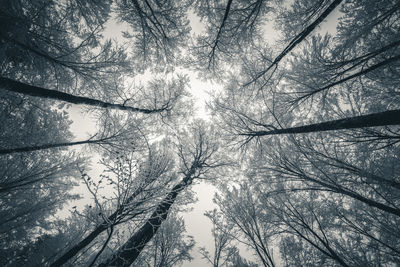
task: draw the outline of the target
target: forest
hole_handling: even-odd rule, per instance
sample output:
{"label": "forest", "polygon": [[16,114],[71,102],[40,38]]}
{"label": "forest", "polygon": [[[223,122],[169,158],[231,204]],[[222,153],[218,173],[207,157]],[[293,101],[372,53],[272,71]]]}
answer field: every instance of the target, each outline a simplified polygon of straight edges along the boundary
{"label": "forest", "polygon": [[[222,267],[333,266],[398,266],[400,262],[400,2],[396,0],[40,0],[0,0],[0,266],[116,266],[157,267],[188,266],[200,254],[205,266]],[[213,237],[211,247],[197,247],[195,238],[185,231],[188,226],[183,216],[198,199],[194,185],[205,184],[215,187],[214,208],[204,214],[212,227],[200,229]],[[194,80],[216,85],[216,89],[206,88],[206,116],[199,116],[196,110],[198,100],[191,86]],[[90,133],[77,137],[72,128],[74,121],[71,110],[79,110]]]}

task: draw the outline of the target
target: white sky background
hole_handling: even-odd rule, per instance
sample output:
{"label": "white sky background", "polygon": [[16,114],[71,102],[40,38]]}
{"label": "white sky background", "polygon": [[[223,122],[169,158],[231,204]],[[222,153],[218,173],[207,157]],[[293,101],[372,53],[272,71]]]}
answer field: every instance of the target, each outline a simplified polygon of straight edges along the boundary
{"label": "white sky background", "polygon": [[[199,250],[200,247],[206,247],[212,254],[213,248],[213,241],[211,233],[211,223],[209,219],[203,215],[205,211],[215,208],[215,204],[211,201],[216,191],[212,185],[201,183],[194,186],[193,190],[197,195],[198,201],[190,206],[194,209],[186,214],[182,214],[185,220],[186,228],[186,233],[193,236],[196,242],[196,246],[192,251],[193,261],[184,263],[183,267],[194,267],[209,266],[210,264],[200,257]],[[206,112],[205,103],[210,100],[208,93],[214,90],[220,90],[222,86],[208,82],[200,81],[195,73],[188,71],[184,71],[189,74],[191,87],[190,92],[195,100],[195,117],[206,118],[210,115]],[[96,129],[94,121],[88,114],[82,113],[81,106],[77,105],[73,105],[68,110],[72,121],[71,130],[74,134],[76,140],[83,140],[94,134]],[[112,20],[107,23],[104,35],[106,38],[121,39],[121,32],[127,27]],[[318,32],[325,32],[334,33],[337,19],[340,14],[337,10],[328,17],[328,22],[324,23]],[[83,199],[75,203],[68,205],[67,209],[70,210],[71,205],[78,205],[83,208],[83,205],[90,203],[90,195],[86,188],[83,185],[74,191],[83,195]],[[189,12],[190,23],[194,33],[199,35],[204,27],[199,20],[193,13]],[[278,39],[278,34],[272,29],[272,25],[269,23],[265,25],[265,41],[272,42]],[[97,163],[99,159],[98,155],[91,155],[92,161],[92,171],[88,173],[93,177],[98,176],[102,171],[100,167]],[[239,246],[241,256],[250,260],[254,260],[250,251],[246,251],[242,246]],[[65,210],[61,212],[67,216]]]}

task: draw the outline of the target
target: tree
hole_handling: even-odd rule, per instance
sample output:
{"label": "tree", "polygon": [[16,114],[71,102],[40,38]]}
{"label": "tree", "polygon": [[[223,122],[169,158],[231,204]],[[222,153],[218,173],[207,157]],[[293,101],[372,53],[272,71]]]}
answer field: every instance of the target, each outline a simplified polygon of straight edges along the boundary
{"label": "tree", "polygon": [[9,3],[4,3],[1,15],[1,23],[8,26],[2,28],[0,36],[1,40],[0,52],[4,55],[1,70],[1,76],[41,86],[50,84],[57,89],[63,89],[68,92],[73,91],[97,93],[94,90],[112,82],[111,76],[126,71],[128,66],[123,49],[115,47],[111,41],[101,42],[101,31],[110,14],[110,1],[99,1],[95,3],[83,3],[79,1],[69,1],[65,4],[54,1],[40,1],[33,3],[22,0]]}
{"label": "tree", "polygon": [[[356,173],[346,173],[339,176],[336,172],[336,168],[330,164],[321,164],[317,158],[312,154],[306,154],[311,150],[306,151],[301,148],[296,159],[289,159],[290,157],[283,155],[279,155],[275,162],[271,164],[271,169],[276,171],[284,177],[296,177],[295,179],[303,180],[322,188],[338,194],[344,195],[357,200],[367,205],[400,217],[400,211],[397,207],[395,197],[391,196],[391,194],[386,194],[387,188],[383,187],[381,193],[377,187],[371,185],[368,180],[364,182],[365,176],[362,172]],[[362,178],[363,188],[358,181],[352,183],[351,180],[358,176],[359,174]],[[388,177],[388,181],[397,179]],[[336,147],[338,153],[340,148]],[[372,188],[368,188],[369,184]]]}
{"label": "tree", "polygon": [[200,121],[192,127],[192,134],[194,139],[194,143],[186,143],[178,145],[178,154],[181,161],[181,168],[180,172],[183,176],[178,183],[173,187],[161,201],[149,218],[118,250],[115,254],[99,266],[110,266],[114,265],[125,266],[130,266],[137,258],[147,243],[154,237],[161,225],[167,218],[169,211],[179,194],[191,184],[197,178],[202,176],[210,169],[225,165],[214,157],[217,150],[217,146],[207,134],[204,127]]}
{"label": "tree", "polygon": [[[28,244],[42,231],[49,231],[52,227],[52,217],[58,209],[61,209],[66,201],[77,198],[77,195],[69,192],[77,183],[78,172],[77,168],[84,163],[84,159],[60,149],[56,151],[39,151],[16,155],[0,155],[0,196],[1,200],[0,209],[1,218],[0,225],[1,247],[15,250]],[[71,136],[68,127],[70,123],[67,114],[42,102],[30,103],[18,98],[10,98],[2,97],[0,101],[2,102],[0,116],[5,124],[1,128],[1,145],[11,145],[15,144],[28,145],[41,142],[42,138],[52,141],[64,141]],[[7,255],[3,261],[11,261],[12,255]]]}
{"label": "tree", "polygon": [[[147,212],[152,209],[155,204],[151,204],[152,200],[162,195],[163,188],[167,187],[171,181],[170,175],[172,164],[167,155],[160,152],[153,148],[149,153],[148,157],[146,162],[140,163],[140,159],[143,155],[134,151],[130,153],[126,151],[122,153],[118,152],[116,157],[102,162],[106,168],[105,173],[98,182],[94,182],[92,178],[83,173],[84,178],[89,190],[92,194],[96,204],[98,214],[102,219],[95,225],[93,230],[84,238],[63,252],[50,266],[60,266],[64,264],[80,252],[94,240],[104,232],[110,229],[112,230],[119,225],[129,221],[137,220]],[[117,196],[117,199],[104,196],[105,192],[101,193],[101,187],[103,182],[107,182],[109,189],[113,186]],[[109,210],[107,202],[111,202],[111,213]],[[136,169],[138,164],[140,166],[138,172]]]}
{"label": "tree", "polygon": [[[271,238],[274,234],[274,227],[269,226],[269,218],[263,218],[263,208],[260,207],[255,196],[256,192],[244,184],[243,184],[238,188],[233,188],[230,190],[224,190],[221,195],[216,195],[214,201],[216,202],[228,224],[236,230],[234,237],[240,242],[244,244],[252,250],[264,267],[265,266],[275,266],[275,261],[273,257],[271,246]],[[225,226],[225,230],[228,231],[228,230]]]}
{"label": "tree", "polygon": [[[387,253],[389,262],[395,260],[396,250],[393,246],[392,240],[386,238],[386,234],[382,234],[382,239],[377,237],[382,232],[390,231],[398,219],[396,215],[396,208],[392,211],[391,207],[397,207],[397,191],[390,181],[396,182],[396,178],[390,175],[396,175],[396,170],[385,174],[385,179],[380,179],[386,164],[395,164],[396,159],[391,156],[397,154],[395,147],[387,147],[385,152],[386,156],[382,157],[381,150],[372,151],[366,148],[369,144],[361,143],[355,144],[350,152],[347,146],[333,143],[329,144],[321,139],[313,138],[301,138],[301,140],[293,141],[295,145],[289,149],[293,155],[282,150],[274,156],[284,169],[303,169],[295,177],[289,178],[286,171],[276,169],[274,160],[268,159],[270,166],[257,167],[264,172],[263,176],[268,179],[270,184],[276,184],[276,186],[266,188],[264,203],[268,203],[268,209],[275,210],[277,216],[281,216],[287,207],[289,216],[284,219],[280,217],[277,221],[283,221],[290,227],[297,229],[299,237],[322,251],[332,259],[338,260],[342,258],[347,265],[359,265],[366,261],[365,256],[371,261],[383,262],[382,255]],[[315,230],[314,223],[321,223],[319,233],[310,232],[314,239],[327,239],[322,243],[308,237],[297,227],[302,224],[308,231]],[[377,253],[367,256],[363,253],[371,253],[372,246]],[[303,155],[311,165],[306,166],[302,159]],[[363,222],[358,227],[353,224],[356,220]],[[303,152],[297,153],[294,147],[298,147]],[[335,231],[342,233],[340,238],[336,236]],[[385,225],[386,231],[378,225]],[[364,240],[363,244],[359,244],[358,240]],[[285,160],[291,157],[290,164]],[[339,244],[336,248],[328,246]],[[359,211],[364,217],[359,217]],[[355,240],[351,244],[348,240]],[[312,254],[308,251],[307,257]],[[289,248],[287,243],[284,248]]]}
{"label": "tree", "polygon": [[174,214],[170,214],[167,220],[162,225],[154,237],[146,246],[139,256],[139,258],[135,261],[134,266],[155,266],[159,267],[164,266],[169,267],[175,266],[184,261],[189,261],[193,259],[189,253],[193,248],[195,243],[192,236],[184,236],[185,228],[184,220],[180,217]]}
{"label": "tree", "polygon": [[271,135],[284,134],[288,134],[307,133],[328,131],[348,129],[369,127],[382,126],[396,125],[400,124],[400,119],[398,119],[400,114],[400,110],[391,110],[383,112],[365,115],[349,118],[342,119],[319,123],[288,128],[282,129],[277,129],[276,127],[269,125],[262,125],[258,122],[258,126],[262,126],[266,128],[272,128],[272,130],[262,131],[253,131],[248,127],[248,133],[241,133],[240,135],[252,137],[266,136]]}
{"label": "tree", "polygon": [[107,137],[99,139],[95,139],[91,138],[83,141],[70,142],[66,143],[62,143],[48,144],[35,146],[25,147],[2,149],[0,151],[0,155],[3,154],[7,154],[21,152],[28,152],[46,149],[63,147],[79,145],[86,144],[106,144],[108,140],[113,138],[115,136],[110,136],[112,137]]}
{"label": "tree", "polygon": [[[286,76],[291,88],[293,97],[289,101],[292,105],[296,105],[309,99],[315,99],[316,95],[321,95],[323,100],[327,98],[327,94],[344,83],[351,83],[354,85],[353,79],[359,78],[359,83],[369,86],[362,91],[367,91],[369,87],[376,87],[375,83],[379,84],[383,73],[398,65],[399,56],[395,52],[400,43],[396,40],[377,47],[362,47],[358,52],[347,52],[350,54],[343,54],[337,50],[341,47],[340,43],[335,46],[331,45],[336,40],[328,35],[323,37],[319,36],[314,37],[310,43],[305,44],[307,49],[297,54],[291,62],[297,68],[296,71],[289,71]],[[385,75],[384,83],[387,88],[379,88],[379,90],[390,92],[391,88],[390,82],[392,79],[389,75]],[[314,73],[310,74],[310,67],[314,68]],[[360,55],[360,51],[364,53]]]}
{"label": "tree", "polygon": [[[1,89],[32,95],[100,107],[117,108],[136,112],[151,113],[170,113],[172,107],[182,95],[188,79],[181,76],[176,79],[159,79],[154,74],[155,79],[148,83],[148,88],[144,91],[141,85],[130,88],[128,84],[137,73],[132,71],[130,59],[127,55],[125,47],[120,47],[112,42],[104,39],[101,34],[105,23],[110,17],[110,2],[82,3],[78,1],[68,1],[68,3],[42,2],[24,5],[22,0],[11,4],[7,4],[8,9],[4,11],[2,17],[3,21],[16,21],[15,27],[5,27],[2,37],[5,56],[1,77]],[[27,57],[15,58],[15,54],[23,54]],[[83,19],[74,22],[79,16]],[[28,12],[22,11],[26,7]],[[32,27],[31,31],[27,30]]]}
{"label": "tree", "polygon": [[[363,19],[359,26],[354,22],[354,17],[363,16],[365,12],[372,15],[376,6],[368,3],[344,4],[341,8],[347,20],[339,20],[338,38],[317,35],[303,40],[299,45],[299,49],[294,49],[291,56],[281,63],[281,68],[275,67],[273,73],[269,75],[265,75],[274,65],[269,49],[261,49],[255,45],[252,49],[257,54],[244,53],[241,68],[235,67],[230,75],[224,92],[216,95],[213,108],[230,133],[241,133],[251,131],[266,132],[264,128],[268,127],[272,130],[276,128],[292,128],[285,125],[296,125],[296,121],[301,121],[303,125],[311,124],[313,118],[325,121],[331,120],[333,114],[341,114],[340,118],[347,117],[352,114],[358,115],[392,110],[387,105],[392,97],[397,97],[393,86],[398,75],[397,66],[398,56],[396,50],[398,46],[397,40],[388,32],[396,31],[389,22],[398,16],[394,2],[388,1],[388,5],[392,7],[384,10],[381,18],[379,14],[373,15],[373,21],[371,25]],[[341,1],[321,1],[317,3],[310,1],[299,4],[294,4],[290,9],[282,11],[281,18],[285,23],[280,24],[286,36],[292,36],[302,31],[300,21],[296,22],[294,29],[290,29],[292,19],[298,17],[311,21],[330,4],[338,6]],[[374,42],[371,33],[365,28],[372,29],[385,35],[385,41],[378,43]],[[380,97],[381,101],[373,101],[372,92],[377,90],[381,92]],[[356,28],[360,35],[352,39],[350,32]],[[356,11],[349,7],[355,5],[360,9]],[[248,108],[248,102],[253,103],[252,108]],[[346,105],[352,105],[350,113]],[[366,44],[360,39],[366,37]]]}
{"label": "tree", "polygon": [[222,219],[220,215],[215,208],[213,211],[209,211],[204,214],[211,220],[213,226],[211,231],[214,241],[214,249],[212,257],[209,252],[204,247],[199,249],[204,259],[205,259],[214,267],[226,266],[229,261],[233,256],[238,254],[237,249],[233,244],[234,239],[232,233],[228,232],[229,226],[223,225]]}
{"label": "tree", "polygon": [[[257,81],[261,77],[270,71],[273,67],[277,68],[277,66],[282,59],[287,55],[300,43],[309,36],[310,33],[329,16],[335,8],[341,4],[342,0],[334,0],[329,5],[329,1],[322,1],[318,3],[314,6],[308,7],[308,12],[311,13],[304,23],[306,25],[309,23],[309,25],[296,35],[283,50],[271,63],[266,69],[258,73],[251,81],[247,82],[244,86],[247,86],[252,83]],[[302,14],[298,11],[306,8],[300,8],[299,5],[303,5],[305,6],[310,5],[310,1],[306,4],[298,3],[294,3],[293,9],[296,9],[296,12]],[[310,23],[309,22],[313,17],[316,17],[315,20]],[[322,13],[319,16],[318,13]],[[311,9],[312,13],[309,11]],[[306,11],[306,16],[308,15]],[[287,14],[284,15],[287,16]]]}
{"label": "tree", "polygon": [[[16,127],[2,131],[2,151],[5,155],[2,164],[6,162],[10,167],[4,168],[1,187],[2,192],[9,200],[3,202],[3,212],[11,216],[6,216],[11,228],[18,228],[20,223],[29,234],[25,240],[32,243],[35,223],[46,228],[45,218],[50,217],[53,211],[61,206],[63,201],[74,198],[69,193],[69,188],[76,184],[69,181],[69,177],[77,174],[77,169],[84,169],[80,161],[64,156],[61,148],[84,143],[94,143],[106,149],[106,153],[128,143],[133,147],[136,140],[130,140],[138,131],[132,122],[127,126],[120,122],[125,128],[110,129],[109,125],[103,125],[95,140],[91,139],[81,142],[70,142],[71,135],[68,130],[69,121],[65,112],[57,112],[44,98],[66,100],[72,103],[84,103],[96,106],[129,109],[128,103],[140,103],[143,108],[130,108],[130,110],[146,113],[165,111],[170,115],[170,110],[182,93],[187,82],[186,78],[182,76],[177,79],[153,79],[146,90],[126,88],[122,91],[120,87],[124,82],[122,75],[130,69],[126,60],[126,53],[119,47],[115,47],[111,41],[101,40],[101,29],[109,17],[110,3],[83,3],[79,1],[69,1],[65,3],[45,2],[30,3],[18,2],[7,3],[5,9],[1,11],[0,18],[7,26],[0,31],[0,53],[5,55],[1,68],[2,101],[9,102],[3,117],[12,117],[22,121],[20,134],[33,125],[37,128],[44,127],[38,132],[33,126],[30,130],[32,135],[39,134],[32,139],[25,135],[19,140],[11,138],[12,142],[6,142],[7,134],[15,134]],[[133,197],[140,207],[134,213],[140,214],[151,208],[151,202],[142,199],[155,197],[156,193],[162,194],[162,179],[156,175],[158,187],[151,178],[138,194],[139,198],[124,188],[124,195],[119,195],[115,216],[109,215],[119,223],[123,222],[123,217],[130,216],[130,221],[134,217],[124,205],[132,205]],[[27,209],[28,202],[21,193],[31,187],[33,194],[27,194],[39,202],[29,203],[31,210]],[[15,214],[11,214],[13,197],[21,200],[14,204],[25,212],[15,209]],[[123,104],[115,104],[99,100],[98,99],[122,99]],[[19,109],[20,104],[26,105],[39,106],[37,110]],[[101,224],[101,232],[97,231],[93,238],[106,229],[114,227],[107,223],[107,227]],[[75,97],[77,91],[79,95],[86,95],[95,97]],[[8,154],[17,151],[26,153],[17,155]],[[19,178],[16,166],[21,169],[22,174]],[[18,95],[7,92],[11,90],[25,95]],[[45,115],[35,115],[41,109]],[[65,186],[59,179],[64,175]],[[19,234],[10,244],[23,236]],[[132,100],[129,94],[135,94],[136,99]],[[34,95],[43,99],[25,97]],[[146,109],[145,104],[155,108]],[[129,115],[123,119],[133,119]],[[43,88],[54,88],[57,90],[49,90]],[[55,160],[50,160],[52,154]],[[50,150],[45,148],[59,148]]]}
{"label": "tree", "polygon": [[128,39],[133,47],[133,57],[141,65],[142,62],[148,62],[152,64],[142,67],[145,69],[151,66],[159,68],[164,66],[173,68],[176,63],[179,62],[179,55],[187,45],[187,40],[189,36],[190,27],[186,12],[190,5],[191,1],[181,1],[178,3],[174,1],[164,1],[162,2],[150,0],[118,0],[116,3],[116,11],[118,15],[118,19],[127,23],[131,26],[131,31],[125,32],[124,37]]}
{"label": "tree", "polygon": [[[347,205],[339,199],[326,195],[318,194],[317,200],[310,201],[307,193],[303,192],[302,195],[294,193],[288,198],[281,194],[280,200],[276,201],[268,200],[276,208],[268,208],[280,219],[282,234],[282,240],[280,245],[286,261],[288,265],[297,264],[310,264],[316,266],[338,264],[344,266],[351,266],[363,264],[371,264],[384,263],[388,264],[396,260],[392,252],[385,246],[365,235],[351,231],[342,221],[336,219],[337,215],[334,208]],[[348,218],[352,218],[351,209],[345,212]],[[386,259],[383,255],[387,255]]]}
{"label": "tree", "polygon": [[5,90],[32,96],[51,99],[59,100],[74,104],[83,104],[97,107],[106,108],[110,108],[130,111],[135,112],[140,112],[145,114],[156,113],[169,110],[174,103],[168,103],[173,101],[179,96],[174,96],[174,99],[168,99],[168,102],[162,105],[153,109],[137,108],[135,107],[125,106],[125,104],[119,104],[109,103],[102,101],[85,97],[76,96],[58,91],[38,87],[26,84],[9,79],[1,77],[0,80],[0,86]]}
{"label": "tree", "polygon": [[[372,263],[374,264],[396,262],[398,255],[396,242],[397,236],[390,236],[390,232],[396,231],[398,218],[391,214],[365,205],[357,200],[342,196],[325,187],[305,181],[300,176],[293,179],[280,172],[275,174],[272,167],[273,162],[265,157],[265,151],[260,149],[259,155],[250,159],[249,169],[241,180],[244,184],[237,188],[226,190],[217,197],[217,203],[227,220],[239,226],[240,231],[257,230],[251,218],[258,218],[262,232],[261,236],[279,245],[279,251],[286,266],[299,265],[307,265],[315,266],[339,264],[345,266],[351,266]],[[346,172],[337,170],[333,165],[334,159],[331,164],[327,161],[317,164],[322,168],[344,179],[336,182],[363,193],[371,197],[375,194],[385,198],[389,202],[396,200],[390,199],[391,191],[387,190],[388,184],[381,184],[367,178],[363,180],[356,178],[351,170],[346,169],[349,173],[349,179],[344,178]],[[379,163],[388,162],[387,158],[375,163],[369,162],[365,164],[370,168],[380,171]],[[279,157],[289,154],[294,157],[300,156],[292,148],[286,151],[280,150]],[[323,176],[321,180],[332,183],[334,178]],[[337,157],[342,155],[337,147],[335,150],[324,147],[329,151],[335,151]],[[317,152],[306,151],[308,157],[320,158],[313,154]],[[246,243],[236,234],[237,239],[252,248],[251,242]],[[296,162],[296,166],[307,168],[302,162]],[[354,159],[353,155],[347,155],[347,160]],[[356,156],[363,150],[354,150]],[[252,206],[256,206],[256,212],[252,213]],[[363,160],[359,159],[357,163],[362,164]],[[365,183],[370,183],[370,186],[364,187]],[[316,145],[315,139],[311,144]],[[252,190],[248,190],[250,183]],[[371,153],[368,149],[365,153]],[[380,155],[380,151],[374,154]]]}
{"label": "tree", "polygon": [[[350,266],[345,260],[344,258],[331,243],[331,242],[325,228],[326,221],[316,215],[312,208],[307,206],[308,209],[310,209],[310,214],[302,210],[289,200],[286,199],[283,205],[286,209],[283,213],[288,218],[281,218],[283,223],[287,225],[290,233],[292,230],[294,234],[305,240],[323,254],[329,258],[333,260],[342,266]],[[326,261],[323,258],[322,261]],[[297,202],[300,203],[305,203],[303,202]]]}
{"label": "tree", "polygon": [[2,247],[0,263],[5,266],[35,266],[46,265],[53,260],[56,255],[73,241],[84,233],[87,226],[86,222],[77,216],[73,216],[67,219],[53,221],[48,225],[48,229],[43,230],[43,229],[35,233],[35,237],[25,240],[23,244],[19,243],[17,247]]}
{"label": "tree", "polygon": [[229,263],[231,267],[257,267],[258,265],[241,257],[239,254],[240,253],[238,253],[234,255],[229,259]]}
{"label": "tree", "polygon": [[214,75],[221,76],[217,70],[225,68],[225,64],[237,57],[237,53],[241,53],[246,46],[252,46],[258,42],[262,33],[261,26],[266,17],[272,9],[269,1],[260,0],[248,1],[194,1],[194,11],[204,23],[206,28],[206,32],[197,37],[191,52],[194,55],[190,62],[195,64],[196,68],[207,72],[211,71]]}
{"label": "tree", "polygon": [[[278,262],[286,266],[391,266],[400,261],[400,224],[399,115],[400,4],[394,0],[369,1],[365,0],[276,1],[258,0],[179,1],[129,0],[101,1],[35,1],[2,1],[0,39],[0,226],[1,265],[20,265],[33,264],[59,266],[63,264],[99,266],[143,264],[172,265],[183,259],[190,259],[191,241],[178,243],[180,250],[170,250],[172,240],[182,240],[183,223],[171,215],[192,200],[189,189],[193,181],[210,180],[222,190],[215,199],[220,211],[208,214],[214,225],[215,254],[202,250],[204,256],[215,266],[254,266],[240,256],[232,242],[238,242],[248,247],[263,266],[275,266]],[[213,115],[207,120],[214,126],[209,127],[191,117],[192,102],[186,90],[190,84],[190,77],[178,74],[189,68],[196,70],[203,78],[223,84],[224,88],[215,91],[210,106]],[[81,104],[96,120],[96,133],[80,141],[72,140],[68,110],[70,104]],[[68,201],[76,198],[72,191],[79,176],[92,203],[72,208],[72,214],[61,221],[56,212]],[[100,156],[101,175],[89,175],[89,162],[76,154],[78,144],[85,155]],[[125,31],[118,40],[107,40],[102,36],[109,23],[124,23]],[[197,36],[190,31],[191,19],[198,17],[205,30]],[[271,26],[281,34],[274,43],[269,41]],[[336,26],[336,31],[324,29],[325,25]],[[238,164],[226,167],[228,159]]]}

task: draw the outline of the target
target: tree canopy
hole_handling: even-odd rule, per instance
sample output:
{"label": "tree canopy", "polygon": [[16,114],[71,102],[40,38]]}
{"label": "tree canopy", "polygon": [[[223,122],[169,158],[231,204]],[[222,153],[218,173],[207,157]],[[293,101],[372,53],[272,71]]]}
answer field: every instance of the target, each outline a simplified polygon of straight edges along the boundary
{"label": "tree canopy", "polygon": [[[265,0],[117,0],[113,1],[53,0],[0,0],[0,174],[0,266],[177,266],[193,259],[193,251],[199,251],[204,261],[213,266],[392,266],[400,262],[400,3],[394,0],[323,0],[319,1]],[[205,213],[212,223],[212,228],[203,231],[212,234],[213,244],[195,250],[195,238],[185,234],[185,222],[181,216],[196,197],[192,185],[205,182],[216,186],[215,209]],[[207,88],[207,116],[200,119],[197,113],[194,83],[200,79],[215,89]],[[72,125],[77,112],[92,124],[89,134],[75,137]],[[250,259],[244,259],[242,247],[253,253]]]}

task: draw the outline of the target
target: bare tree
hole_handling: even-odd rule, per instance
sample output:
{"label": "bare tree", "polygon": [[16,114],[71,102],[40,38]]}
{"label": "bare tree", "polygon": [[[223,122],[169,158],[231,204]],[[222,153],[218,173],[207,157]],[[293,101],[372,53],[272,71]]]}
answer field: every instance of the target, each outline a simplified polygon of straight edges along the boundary
{"label": "bare tree", "polygon": [[145,246],[153,237],[157,232],[163,222],[166,220],[171,207],[180,193],[188,187],[195,179],[200,177],[206,173],[210,169],[224,165],[220,160],[214,158],[217,151],[217,146],[209,136],[208,137],[203,124],[198,122],[192,129],[193,133],[194,143],[184,143],[178,146],[179,156],[181,160],[182,168],[180,172],[184,175],[178,184],[175,185],[158,205],[153,213],[140,229],[137,230],[114,255],[101,264],[100,266],[111,266],[115,265],[122,266],[130,266],[136,259]]}
{"label": "bare tree", "polygon": [[25,147],[14,148],[4,149],[0,149],[0,155],[5,154],[15,153],[22,152],[30,152],[35,151],[52,148],[68,147],[77,145],[88,144],[105,144],[107,140],[114,138],[112,137],[113,136],[109,137],[98,139],[89,138],[89,139],[83,141],[69,142],[62,143],[48,144],[35,146]]}
{"label": "bare tree", "polygon": [[275,233],[275,229],[268,224],[267,218],[263,218],[263,210],[256,203],[257,194],[248,185],[243,184],[238,188],[233,188],[230,190],[224,190],[221,195],[217,195],[214,200],[221,210],[224,217],[237,231],[233,238],[237,239],[240,242],[251,248],[262,264],[267,267],[271,266],[275,266],[275,262],[273,256],[270,243],[272,237]]}
{"label": "bare tree", "polygon": [[267,128],[272,128],[271,130],[261,131],[255,131],[246,133],[242,133],[238,135],[254,137],[283,134],[291,134],[306,133],[319,132],[339,130],[359,128],[383,126],[396,125],[400,125],[400,110],[391,110],[382,112],[348,118],[319,123],[287,128],[278,129],[273,126],[267,125],[262,125],[263,127]]}
{"label": "bare tree", "polygon": [[103,41],[101,34],[110,15],[110,2],[104,1],[83,4],[80,0],[61,3],[55,1],[45,2],[27,2],[18,0],[11,3],[6,3],[0,14],[0,19],[5,26],[0,32],[2,43],[0,50],[5,56],[1,66],[1,76],[19,80],[42,86],[50,83],[52,87],[65,89],[69,92],[77,90],[81,93],[86,92],[96,93],[96,89],[110,85],[111,76],[120,75],[130,69],[123,47],[118,47],[110,41]]}
{"label": "bare tree", "polygon": [[143,62],[153,63],[143,67],[145,68],[152,66],[159,68],[163,66],[175,65],[178,61],[180,52],[188,44],[186,43],[190,30],[186,12],[190,5],[191,1],[180,1],[179,3],[172,1],[134,0],[118,0],[116,3],[118,19],[126,22],[132,27],[132,31],[126,32],[125,37],[132,41],[134,48],[132,52],[135,59],[137,59],[140,65]]}
{"label": "bare tree", "polygon": [[[301,210],[294,204],[288,199],[282,199],[281,205],[285,208],[280,212],[276,211],[277,216],[281,219],[282,223],[288,227],[288,231],[300,237],[305,240],[323,254],[332,259],[336,262],[342,266],[350,266],[340,254],[336,250],[331,243],[324,227],[324,223],[312,209],[310,209],[310,215]],[[308,206],[305,207],[309,208]]]}
{"label": "bare tree", "polygon": [[204,259],[205,259],[214,267],[218,267],[227,266],[228,262],[234,255],[238,254],[237,248],[233,244],[234,238],[232,234],[229,230],[229,226],[223,224],[222,218],[220,212],[219,214],[215,208],[213,211],[207,211],[204,215],[210,219],[212,223],[212,228],[211,230],[214,241],[214,250],[211,256],[210,253],[205,247],[200,248],[200,253]]}
{"label": "bare tree", "polygon": [[[383,76],[382,74],[395,69],[398,64],[400,57],[397,50],[400,44],[399,40],[391,40],[382,45],[367,47],[361,47],[359,51],[346,54],[340,54],[335,50],[342,46],[340,42],[336,47],[332,45],[333,39],[329,36],[321,37],[317,36],[303,46],[307,48],[295,55],[295,60],[290,61],[292,65],[297,71],[288,71],[285,78],[291,86],[292,90],[289,102],[292,105],[299,105],[303,102],[314,99],[319,95],[326,97],[330,91],[343,89],[340,85],[346,84],[355,84],[354,80],[358,79],[358,83],[364,84],[369,87],[373,85],[367,80],[373,80],[381,83],[384,76],[385,83],[390,82],[393,78],[388,75]],[[392,85],[389,84],[389,88],[382,88],[381,91],[388,91]],[[309,73],[311,65],[313,69],[313,73]],[[368,91],[368,88],[363,89]]]}
{"label": "bare tree", "polygon": [[244,84],[245,87],[255,82],[267,73],[273,68],[276,69],[280,61],[287,55],[300,43],[309,36],[311,32],[313,32],[315,28],[319,26],[332,12],[338,6],[339,6],[342,0],[337,0],[330,2],[321,1],[316,5],[320,5],[316,9],[317,10],[310,9],[314,12],[309,15],[309,19],[320,12],[320,9],[324,11],[313,21],[304,29],[293,38],[289,43],[272,62],[267,68],[260,72],[250,81]]}
{"label": "bare tree", "polygon": [[183,218],[173,213],[168,216],[168,218],[162,225],[152,240],[146,246],[140,254],[138,259],[134,262],[133,266],[153,266],[157,267],[168,266],[175,266],[184,261],[190,261],[193,259],[189,253],[193,248],[195,243],[193,237],[185,235],[185,224]]}
{"label": "bare tree", "polygon": [[244,47],[251,46],[258,41],[261,34],[261,25],[266,18],[266,14],[272,9],[269,2],[264,0],[247,1],[247,2],[227,0],[229,1],[194,1],[194,12],[204,21],[206,28],[206,33],[198,36],[191,50],[194,57],[192,60],[196,64],[196,68],[207,72],[211,71],[215,75],[220,76],[217,70],[225,68],[224,64],[229,62],[245,49]]}
{"label": "bare tree", "polygon": [[[398,208],[394,199],[387,198],[383,195],[378,193],[377,195],[373,197],[359,190],[356,190],[357,187],[349,186],[340,180],[341,177],[336,175],[332,169],[330,170],[326,168],[328,166],[321,165],[311,157],[313,155],[308,156],[304,150],[299,150],[301,157],[294,160],[287,156],[282,155],[277,158],[276,165],[272,165],[271,169],[284,176],[290,177],[314,184],[334,193],[346,196],[359,201],[367,205],[400,217],[400,209]],[[307,165],[297,164],[301,161]]]}
{"label": "bare tree", "polygon": [[[134,156],[135,152],[131,155],[123,155],[118,153],[117,159],[111,160],[111,163],[104,162],[103,164],[107,167],[106,171],[114,175],[115,179],[105,176],[97,182],[92,182],[93,179],[85,174],[83,176],[88,187],[94,198],[99,210],[99,214],[103,219],[88,235],[57,258],[50,266],[60,266],[64,264],[80,252],[102,233],[107,230],[111,230],[110,237],[114,228],[122,223],[136,219],[151,210],[154,204],[151,204],[152,200],[158,197],[163,192],[163,188],[168,186],[171,181],[169,174],[171,168],[171,164],[166,155],[157,155],[157,152],[150,151],[148,158],[139,171],[135,173],[138,156]],[[118,193],[118,197],[115,209],[109,216],[106,216],[105,205],[101,203],[101,198],[99,190],[102,181],[107,182],[109,186],[114,184]],[[102,253],[102,248],[96,258]],[[105,245],[108,243],[107,238]],[[102,198],[107,199],[107,197]]]}

